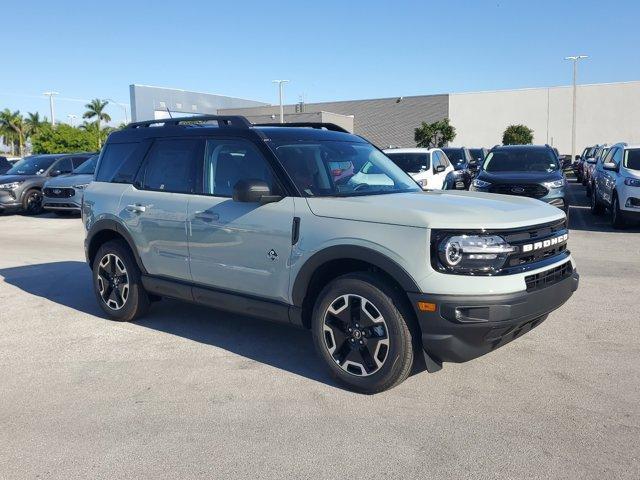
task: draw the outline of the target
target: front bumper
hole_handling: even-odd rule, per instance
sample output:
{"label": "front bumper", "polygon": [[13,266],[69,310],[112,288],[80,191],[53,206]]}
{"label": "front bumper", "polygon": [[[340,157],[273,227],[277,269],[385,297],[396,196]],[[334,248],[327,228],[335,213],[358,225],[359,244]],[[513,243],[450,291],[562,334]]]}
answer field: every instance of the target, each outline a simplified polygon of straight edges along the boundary
{"label": "front bumper", "polygon": [[4,190],[0,190],[0,212],[7,212],[16,211],[20,210],[22,206],[17,197],[16,193],[13,191]]}
{"label": "front bumper", "polygon": [[[579,274],[574,270],[571,275],[545,288],[509,294],[493,295],[432,295],[420,293],[408,293],[415,310],[422,331],[422,344],[425,351],[431,358],[439,362],[464,362],[481,356],[494,350],[527,332],[544,321],[549,313],[558,308],[567,301],[578,287],[579,281]],[[434,312],[421,311],[418,307],[418,302],[428,302],[437,305]]]}

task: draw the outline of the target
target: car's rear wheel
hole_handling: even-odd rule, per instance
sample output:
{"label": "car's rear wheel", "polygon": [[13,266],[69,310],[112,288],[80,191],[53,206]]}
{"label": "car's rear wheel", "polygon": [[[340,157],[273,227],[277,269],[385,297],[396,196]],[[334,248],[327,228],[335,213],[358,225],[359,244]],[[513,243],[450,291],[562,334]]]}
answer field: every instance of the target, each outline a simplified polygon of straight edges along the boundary
{"label": "car's rear wheel", "polygon": [[377,276],[365,273],[355,273],[340,277],[330,282],[320,294],[315,305],[312,322],[313,337],[316,349],[335,379],[355,391],[371,394],[390,389],[405,380],[409,374],[413,363],[412,314],[406,307],[400,293],[390,288]]}
{"label": "car's rear wheel", "polygon": [[587,197],[590,198],[592,194],[592,183],[590,182],[588,182],[586,186],[586,188],[585,192]]}
{"label": "car's rear wheel", "polygon": [[136,262],[128,247],[124,242],[117,240],[107,242],[101,246],[93,262],[93,273],[94,293],[101,308],[111,318],[120,321],[132,321],[144,315],[148,309],[150,301],[141,281],[141,274]]}
{"label": "car's rear wheel", "polygon": [[23,212],[27,215],[35,215],[39,214],[43,211],[42,202],[42,192],[36,189],[32,189],[27,191],[24,195],[22,205]]}
{"label": "car's rear wheel", "polygon": [[614,193],[612,205],[611,210],[611,219],[613,228],[620,229],[625,228],[626,224],[625,220],[619,206],[619,202],[617,194]]}

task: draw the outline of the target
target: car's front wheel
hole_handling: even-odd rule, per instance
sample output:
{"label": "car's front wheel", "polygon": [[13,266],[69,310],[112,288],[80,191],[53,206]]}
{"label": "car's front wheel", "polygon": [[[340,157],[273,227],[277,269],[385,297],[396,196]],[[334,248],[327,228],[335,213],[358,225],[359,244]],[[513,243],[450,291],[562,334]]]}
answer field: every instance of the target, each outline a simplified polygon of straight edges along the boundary
{"label": "car's front wheel", "polygon": [[614,194],[613,201],[611,209],[611,213],[612,217],[611,216],[612,224],[613,228],[620,229],[624,228],[626,226],[626,222],[621,211],[617,194]]}
{"label": "car's front wheel", "polygon": [[414,320],[400,294],[385,284],[378,276],[366,273],[354,273],[337,278],[327,285],[317,299],[313,313],[312,326],[314,342],[317,350],[334,378],[354,391],[371,394],[390,389],[405,380],[409,374],[413,363],[414,349],[411,328]]}
{"label": "car's front wheel", "polygon": [[594,186],[590,199],[590,209],[592,214],[595,215],[600,215],[603,213],[604,209],[603,205],[600,202],[598,198],[598,192],[596,187]]}
{"label": "car's front wheel", "polygon": [[23,212],[27,215],[35,215],[39,214],[43,211],[42,202],[42,192],[36,189],[28,190],[24,195],[22,205]]}
{"label": "car's front wheel", "polygon": [[123,241],[114,240],[105,243],[100,248],[93,262],[93,281],[96,298],[103,311],[111,318],[120,321],[132,321],[142,316],[148,310],[150,299],[141,282],[141,273],[129,248]]}

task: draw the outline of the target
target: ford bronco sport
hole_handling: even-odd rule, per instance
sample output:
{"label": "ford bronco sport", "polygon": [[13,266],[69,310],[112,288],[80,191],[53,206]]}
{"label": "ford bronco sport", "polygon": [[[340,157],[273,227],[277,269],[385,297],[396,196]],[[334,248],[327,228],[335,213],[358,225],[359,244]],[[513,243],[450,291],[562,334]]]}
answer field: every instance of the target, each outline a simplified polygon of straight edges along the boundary
{"label": "ford bronco sport", "polygon": [[[372,144],[331,124],[254,125],[238,116],[207,116],[135,123],[110,135],[98,161],[95,180],[85,190],[82,213],[86,235],[85,248],[98,304],[113,320],[132,321],[146,312],[152,300],[170,297],[310,329],[320,358],[335,378],[353,390],[368,393],[384,391],[404,381],[414,366],[436,372],[444,362],[463,362],[492,351],[540,324],[572,295],[578,285],[578,275],[567,247],[568,232],[564,212],[535,199],[458,191],[425,191]],[[348,175],[331,174],[337,163],[349,163]]]}

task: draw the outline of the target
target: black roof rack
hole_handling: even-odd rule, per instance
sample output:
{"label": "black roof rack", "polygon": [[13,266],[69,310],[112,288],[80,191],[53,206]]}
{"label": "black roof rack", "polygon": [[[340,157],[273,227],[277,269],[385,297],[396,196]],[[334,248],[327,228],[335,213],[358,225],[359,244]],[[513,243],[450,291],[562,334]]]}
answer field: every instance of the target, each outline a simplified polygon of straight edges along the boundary
{"label": "black roof rack", "polygon": [[254,126],[261,127],[302,127],[318,129],[325,129],[327,130],[345,133],[352,133],[347,130],[337,125],[332,123],[310,122],[293,122],[291,123],[266,123],[254,124]]}
{"label": "black roof rack", "polygon": [[253,125],[244,117],[240,116],[208,115],[201,115],[197,116],[163,119],[144,121],[131,123],[126,126],[127,129],[133,129],[149,127],[152,125],[175,126],[185,123],[191,123],[209,121],[217,121],[219,126],[224,126],[240,128],[249,128]]}

